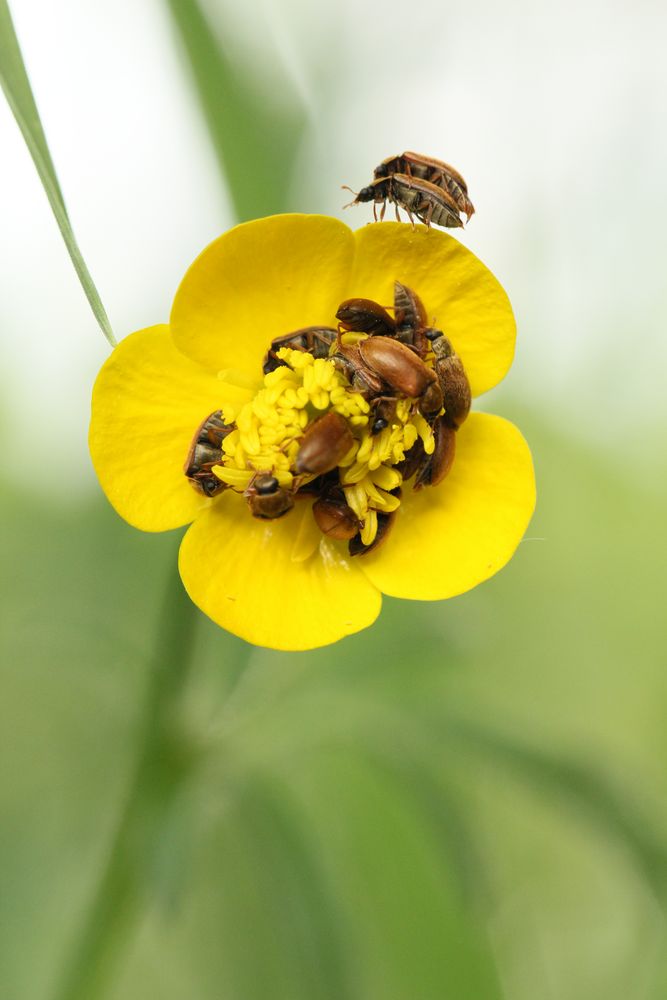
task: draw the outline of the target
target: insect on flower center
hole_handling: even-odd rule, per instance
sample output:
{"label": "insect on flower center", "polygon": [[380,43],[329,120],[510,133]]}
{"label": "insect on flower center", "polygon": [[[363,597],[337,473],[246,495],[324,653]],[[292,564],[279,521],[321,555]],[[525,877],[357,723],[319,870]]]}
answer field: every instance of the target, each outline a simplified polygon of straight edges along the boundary
{"label": "insect on flower center", "polygon": [[329,538],[348,541],[350,554],[362,554],[382,541],[400,504],[402,483],[414,475],[414,489],[442,480],[453,460],[455,429],[467,413],[470,401],[452,399],[450,369],[456,369],[461,384],[453,395],[466,396],[467,379],[446,337],[424,326],[425,311],[415,293],[396,282],[394,318],[371,300],[353,299],[341,304],[337,314],[339,329],[311,327],[274,339],[265,358],[263,384],[251,400],[240,406],[225,405],[205,420],[196,433],[185,465],[185,474],[199,491],[211,498],[227,488],[243,495],[254,517],[273,519],[285,515],[299,502],[310,501],[317,526]]}

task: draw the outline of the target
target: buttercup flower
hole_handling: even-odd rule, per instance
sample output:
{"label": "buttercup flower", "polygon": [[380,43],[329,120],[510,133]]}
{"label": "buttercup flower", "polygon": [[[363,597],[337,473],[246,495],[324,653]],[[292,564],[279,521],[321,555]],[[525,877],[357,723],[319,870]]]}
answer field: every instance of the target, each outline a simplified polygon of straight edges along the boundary
{"label": "buttercup flower", "polygon": [[[474,398],[502,380],[513,360],[515,325],[508,299],[495,278],[473,254],[444,232],[396,223],[370,224],[355,232],[337,220],[321,216],[283,215],[239,225],[209,245],[191,266],[176,293],[169,323],[136,332],[121,342],[100,371],[93,393],[90,445],[94,466],[107,497],[120,515],[142,531],[164,531],[192,523],[180,544],[179,571],[190,598],[219,625],[255,644],[294,651],[322,646],[371,625],[379,613],[382,595],[433,601],[461,594],[494,574],[512,557],[534,509],[535,489],[531,453],[517,428],[500,417],[473,412],[464,420],[455,416],[438,369],[438,333],[468,380]],[[430,327],[418,348],[407,338],[336,332],[339,305],[349,299],[366,299],[393,324],[396,281],[422,304]],[[273,340],[312,327],[313,345],[289,341],[271,346]],[[362,324],[346,323],[346,329],[379,333]],[[416,380],[404,376],[405,358]]]}

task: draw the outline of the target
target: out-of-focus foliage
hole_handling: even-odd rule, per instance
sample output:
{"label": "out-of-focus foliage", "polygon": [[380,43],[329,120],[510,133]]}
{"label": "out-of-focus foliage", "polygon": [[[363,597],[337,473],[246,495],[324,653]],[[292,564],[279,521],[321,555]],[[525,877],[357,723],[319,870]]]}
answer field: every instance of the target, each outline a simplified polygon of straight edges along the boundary
{"label": "out-of-focus foliage", "polygon": [[98,292],[79,249],[70,221],[43,129],[14,29],[7,0],[0,0],[0,82],[8,102],[27,145],[38,173],[71,259],[90,305],[102,331],[111,345],[115,345],[115,339],[105,310]]}
{"label": "out-of-focus foliage", "polygon": [[[254,650],[243,668],[242,645],[199,618],[191,673],[176,701],[174,752],[189,765],[170,792],[142,872],[131,871],[139,902],[116,952],[106,997],[265,999],[503,997],[513,1000],[558,997],[609,1000],[664,996],[666,814],[663,794],[665,687],[662,658],[665,567],[655,542],[664,510],[665,487],[631,485],[568,440],[536,428],[531,436],[543,495],[530,536],[507,571],[467,596],[434,606],[389,601],[376,628],[324,650],[296,655]],[[4,582],[0,782],[3,792],[0,993],[18,1000],[48,999],[77,946],[144,736],[149,670],[163,582],[174,557],[175,538],[132,533],[102,502],[66,512],[33,497],[4,494],[1,513],[17,527],[2,543]]]}
{"label": "out-of-focus foliage", "polygon": [[[164,667],[178,658],[179,627],[160,608],[166,579],[174,580],[177,537],[140,535],[119,521],[103,501],[62,507],[53,500],[35,458],[27,462],[24,491],[0,488],[2,590],[0,809],[0,996],[20,1000],[71,1000],[72,995],[123,1000],[282,1000],[663,1000],[667,986],[664,921],[666,860],[664,598],[667,571],[661,546],[666,488],[663,462],[650,483],[633,481],[621,461],[613,470],[570,437],[535,426],[531,434],[541,494],[536,519],[512,564],[498,577],[464,597],[439,605],[387,601],[378,626],[328,649],[297,655],[248,649],[198,615],[188,674],[176,678]],[[240,75],[243,53],[223,54],[197,4],[169,1],[240,217],[282,209],[304,117],[293,100],[264,114],[255,65]],[[527,428],[531,420],[505,405],[497,409]],[[103,966],[88,959],[107,932]]]}
{"label": "out-of-focus foliage", "polygon": [[190,67],[197,93],[223,177],[228,185],[239,222],[285,210],[294,166],[306,122],[305,112],[289,79],[284,77],[267,85],[265,66],[255,64],[248,53],[237,47],[221,26],[222,42],[217,38],[198,0],[166,0]]}

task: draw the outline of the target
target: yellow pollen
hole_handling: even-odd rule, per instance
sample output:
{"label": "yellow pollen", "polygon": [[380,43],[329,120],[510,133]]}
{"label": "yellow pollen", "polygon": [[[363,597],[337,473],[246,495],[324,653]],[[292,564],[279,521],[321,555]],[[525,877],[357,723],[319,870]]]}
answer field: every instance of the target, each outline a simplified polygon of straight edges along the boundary
{"label": "yellow pollen", "polygon": [[329,411],[337,412],[347,421],[355,441],[339,465],[339,475],[347,503],[359,519],[362,544],[370,545],[377,535],[377,512],[390,513],[398,508],[401,499],[393,493],[402,485],[402,474],[395,468],[420,437],[426,454],[432,454],[435,445],[432,428],[419,412],[414,399],[400,398],[396,400],[395,413],[388,426],[376,434],[371,434],[371,405],[362,395],[351,388],[347,379],[330,358],[315,358],[308,352],[282,347],[276,355],[284,363],[263,378],[263,385],[248,403],[223,408],[223,419],[236,427],[223,439],[221,462],[213,467],[214,474],[236,492],[242,493],[248,489],[257,473],[270,473],[286,489],[297,489],[315,477],[311,475],[297,476],[295,469],[301,439],[309,423]]}

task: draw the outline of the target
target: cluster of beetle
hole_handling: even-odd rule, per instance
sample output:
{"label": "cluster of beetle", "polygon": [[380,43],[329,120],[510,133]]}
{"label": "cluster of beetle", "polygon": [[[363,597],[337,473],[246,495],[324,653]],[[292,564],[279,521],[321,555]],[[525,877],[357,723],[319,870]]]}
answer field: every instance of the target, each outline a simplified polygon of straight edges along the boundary
{"label": "cluster of beetle", "polygon": [[[413,489],[437,484],[447,475],[454,461],[456,432],[469,413],[471,401],[470,386],[462,364],[446,335],[429,326],[424,305],[413,290],[395,281],[393,315],[370,299],[354,298],[342,302],[337,311],[338,329],[313,325],[273,339],[263,362],[264,375],[287,363],[278,357],[279,350],[285,347],[310,353],[315,358],[331,359],[353,389],[369,402],[370,431],[374,436],[392,424],[399,398],[413,398],[421,415],[432,426],[435,448],[427,455],[419,438],[397,467],[404,481],[414,477]],[[331,410],[308,425],[299,444],[291,489],[284,488],[270,472],[255,473],[244,493],[253,517],[278,519],[294,506],[295,498],[314,498],[313,515],[320,530],[330,538],[348,541],[350,555],[364,554],[385,539],[395,514],[377,511],[378,532],[370,546],[362,543],[360,521],[346,502],[337,467],[355,441],[345,417]],[[355,202],[371,201],[382,204],[382,219],[388,199],[406,210],[414,226],[413,213],[428,225],[461,226],[460,210],[469,218],[474,212],[463,177],[447,164],[409,152],[387,159],[375,170],[373,182],[356,196]],[[213,498],[228,487],[211,470],[222,461],[222,442],[235,427],[224,423],[220,409],[203,420],[194,437],[184,467],[185,475],[200,493]],[[357,343],[344,343],[346,332],[366,335]]]}
{"label": "cluster of beetle", "polygon": [[404,208],[414,228],[414,215],[428,226],[432,223],[451,229],[463,226],[460,213],[464,213],[468,221],[474,212],[474,207],[469,198],[465,180],[453,167],[439,160],[409,151],[386,159],[374,171],[373,181],[357,193],[345,185],[356,196],[352,203],[373,202],[374,221],[377,221],[377,205],[382,204],[380,220],[384,219],[387,200],[395,205],[396,218],[400,222],[399,207]]}
{"label": "cluster of beetle", "polygon": [[[263,362],[265,375],[284,363],[277,354],[284,347],[310,352],[315,358],[330,358],[354,389],[370,402],[369,420],[371,433],[376,435],[391,424],[399,398],[414,397],[418,410],[433,428],[435,448],[428,456],[419,438],[397,468],[405,481],[414,476],[414,490],[441,482],[451,467],[455,451],[455,433],[468,414],[471,401],[470,387],[460,359],[442,332],[428,327],[424,307],[415,292],[396,280],[393,318],[383,307],[370,299],[354,298],[341,303],[336,314],[338,329],[317,326],[304,328],[273,339]],[[293,507],[295,497],[315,497],[313,515],[324,535],[349,542],[350,554],[360,554],[373,548],[385,537],[394,514],[378,513],[378,533],[369,547],[361,542],[359,520],[346,502],[337,467],[355,441],[346,419],[331,410],[308,425],[301,440],[295,466],[295,477],[292,489],[283,488],[271,473],[257,473],[244,493],[253,516],[269,519],[280,517]],[[185,474],[200,492],[212,498],[228,487],[211,471],[221,461],[223,439],[235,428],[223,422],[221,411],[215,411],[201,424],[192,443],[185,466]],[[343,343],[343,335],[348,332],[365,334],[367,338],[353,344]],[[429,352],[433,355],[433,368],[424,361]]]}

